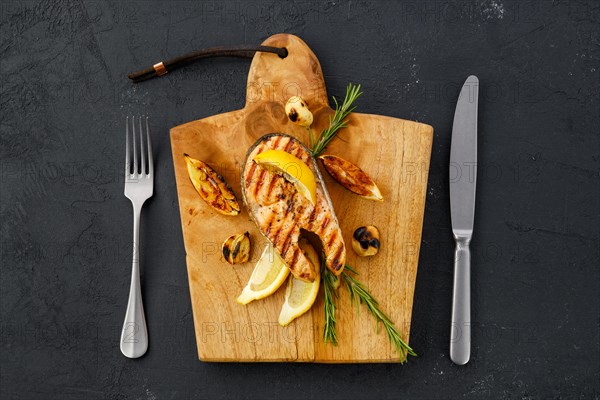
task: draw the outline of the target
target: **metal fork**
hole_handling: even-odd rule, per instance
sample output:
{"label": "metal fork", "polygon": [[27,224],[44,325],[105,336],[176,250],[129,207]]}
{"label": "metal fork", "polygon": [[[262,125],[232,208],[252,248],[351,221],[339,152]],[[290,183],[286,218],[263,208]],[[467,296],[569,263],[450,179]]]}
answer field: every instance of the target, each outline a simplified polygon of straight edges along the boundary
{"label": "metal fork", "polygon": [[[145,119],[145,136],[142,127],[142,117],[137,118],[139,136],[136,130],[136,118],[132,116],[131,121],[127,116],[126,121],[126,144],[125,183],[124,194],[133,204],[133,249],[132,272],[128,305],[120,341],[120,349],[125,356],[131,358],[138,358],[145,354],[148,346],[148,335],[141,293],[139,261],[140,248],[139,243],[139,226],[141,210],[145,201],[153,195],[153,182],[154,174],[151,142],[147,116]],[[130,124],[132,133],[130,135]]]}

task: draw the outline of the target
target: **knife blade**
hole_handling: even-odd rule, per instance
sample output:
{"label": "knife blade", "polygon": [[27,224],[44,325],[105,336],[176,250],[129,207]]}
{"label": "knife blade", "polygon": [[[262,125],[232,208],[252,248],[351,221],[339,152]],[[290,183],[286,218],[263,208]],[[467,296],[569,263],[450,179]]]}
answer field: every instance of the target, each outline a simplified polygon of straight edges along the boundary
{"label": "knife blade", "polygon": [[469,245],[472,237],[474,220],[477,168],[477,126],[479,83],[477,76],[469,76],[462,87],[456,106],[452,132],[449,175],[450,189],[450,202],[452,230],[456,245],[455,251],[450,343],[450,358],[455,364],[462,365],[466,364],[470,358],[471,335],[470,294],[470,250]]}

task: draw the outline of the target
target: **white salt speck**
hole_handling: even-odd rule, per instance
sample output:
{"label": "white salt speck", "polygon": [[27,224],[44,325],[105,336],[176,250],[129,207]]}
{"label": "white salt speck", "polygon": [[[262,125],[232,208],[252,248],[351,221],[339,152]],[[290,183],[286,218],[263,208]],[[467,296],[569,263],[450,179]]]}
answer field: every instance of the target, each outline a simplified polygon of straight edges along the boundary
{"label": "white salt speck", "polygon": [[156,400],[156,397],[152,391],[148,388],[146,388],[146,390],[147,400]]}
{"label": "white salt speck", "polygon": [[484,16],[488,19],[504,19],[505,8],[503,4],[499,1],[495,0],[491,0],[482,4],[482,11]]}

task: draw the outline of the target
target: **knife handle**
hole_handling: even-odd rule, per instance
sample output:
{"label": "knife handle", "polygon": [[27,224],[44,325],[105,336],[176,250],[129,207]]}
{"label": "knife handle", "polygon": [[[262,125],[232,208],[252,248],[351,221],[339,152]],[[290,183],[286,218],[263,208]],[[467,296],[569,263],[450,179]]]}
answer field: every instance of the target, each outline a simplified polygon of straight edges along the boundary
{"label": "knife handle", "polygon": [[469,240],[461,238],[456,238],[456,245],[454,267],[454,277],[452,307],[450,343],[450,357],[453,362],[458,365],[464,365],[470,360],[471,334],[470,291],[470,257]]}

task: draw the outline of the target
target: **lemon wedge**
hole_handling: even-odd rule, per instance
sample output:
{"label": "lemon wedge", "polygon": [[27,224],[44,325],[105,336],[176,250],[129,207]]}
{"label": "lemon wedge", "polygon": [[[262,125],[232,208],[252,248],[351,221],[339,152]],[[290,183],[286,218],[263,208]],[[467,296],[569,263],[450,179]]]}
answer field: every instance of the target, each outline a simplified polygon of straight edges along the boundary
{"label": "lemon wedge", "polygon": [[298,158],[291,154],[281,150],[267,150],[255,156],[254,159],[260,166],[272,172],[283,175],[287,180],[294,184],[298,191],[310,200],[313,205],[316,203],[316,180],[314,174],[307,164]]}
{"label": "lemon wedge", "polygon": [[264,298],[272,294],[282,285],[289,274],[290,270],[270,243],[269,243],[264,250],[259,261],[257,263],[247,284],[244,288],[241,294],[237,299],[237,302],[244,305],[256,300]]}
{"label": "lemon wedge", "polygon": [[285,300],[280,313],[278,321],[280,325],[285,326],[308,311],[315,302],[319,290],[320,280],[320,265],[318,255],[314,248],[305,240],[300,240],[299,245],[304,254],[315,267],[317,275],[313,282],[306,282],[296,278],[291,274],[286,289]]}

